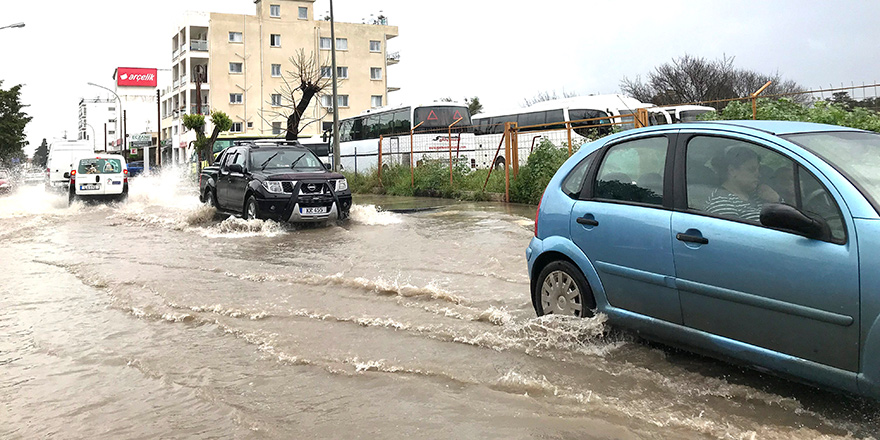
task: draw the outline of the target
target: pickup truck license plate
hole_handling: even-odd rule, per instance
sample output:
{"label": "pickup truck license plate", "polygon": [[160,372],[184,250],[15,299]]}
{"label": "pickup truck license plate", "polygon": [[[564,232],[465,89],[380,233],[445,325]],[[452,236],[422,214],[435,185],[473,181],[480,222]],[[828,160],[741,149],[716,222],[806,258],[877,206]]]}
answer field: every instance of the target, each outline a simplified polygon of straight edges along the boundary
{"label": "pickup truck license plate", "polygon": [[100,188],[100,184],[82,184],[84,185],[80,185],[80,189],[83,190],[96,190]]}
{"label": "pickup truck license plate", "polygon": [[326,207],[301,207],[301,214],[305,215],[309,215],[324,214],[328,211]]}

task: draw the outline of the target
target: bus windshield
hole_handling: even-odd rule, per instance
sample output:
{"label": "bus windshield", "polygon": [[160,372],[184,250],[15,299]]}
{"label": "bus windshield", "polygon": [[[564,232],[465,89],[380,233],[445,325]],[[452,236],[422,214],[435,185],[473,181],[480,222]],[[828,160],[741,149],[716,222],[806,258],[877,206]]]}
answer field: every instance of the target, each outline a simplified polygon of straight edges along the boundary
{"label": "bus windshield", "polygon": [[414,114],[413,127],[423,121],[424,122],[418,129],[419,131],[427,129],[446,128],[461,117],[461,121],[456,124],[457,127],[464,127],[472,125],[469,112],[467,107],[459,106],[429,106],[425,107],[415,107]]}

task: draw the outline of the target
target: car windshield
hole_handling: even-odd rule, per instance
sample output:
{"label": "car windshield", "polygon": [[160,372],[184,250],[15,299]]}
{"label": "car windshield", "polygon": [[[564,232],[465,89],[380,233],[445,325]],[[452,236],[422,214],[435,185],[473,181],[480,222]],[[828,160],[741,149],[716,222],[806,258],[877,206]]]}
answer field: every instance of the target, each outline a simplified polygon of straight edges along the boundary
{"label": "car windshield", "polygon": [[844,174],[861,189],[877,209],[880,199],[880,134],[864,132],[815,132],[809,133],[783,135],[783,137],[802,146],[820,156],[826,161]]}
{"label": "car windshield", "polygon": [[85,159],[80,159],[77,171],[78,174],[117,174],[122,172],[122,165],[120,159],[108,158],[89,158]]}
{"label": "car windshield", "polygon": [[290,149],[262,149],[250,152],[250,163],[255,167],[265,169],[276,169],[281,168],[299,170],[309,170],[324,169],[320,160],[312,153],[308,150],[304,149],[288,148]]}

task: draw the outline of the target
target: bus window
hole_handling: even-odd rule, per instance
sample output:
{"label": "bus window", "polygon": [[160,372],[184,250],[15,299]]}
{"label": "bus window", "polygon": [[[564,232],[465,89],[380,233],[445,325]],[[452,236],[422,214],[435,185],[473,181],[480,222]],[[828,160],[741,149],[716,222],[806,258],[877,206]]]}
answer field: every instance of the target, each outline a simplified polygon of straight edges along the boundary
{"label": "bus window", "polygon": [[[526,127],[540,124],[544,124],[545,120],[545,112],[532,112],[518,115],[517,122],[519,127]],[[544,130],[546,127],[532,127],[528,128],[521,129],[521,131],[535,131]]]}
{"label": "bus window", "polygon": [[393,124],[394,114],[391,112],[388,112],[377,115],[378,123],[378,134],[384,136],[396,134]]}
{"label": "bus window", "polygon": [[405,133],[409,132],[411,128],[410,113],[410,109],[408,106],[407,108],[400,110],[395,111],[393,114],[393,132],[398,133]]}
{"label": "bus window", "polygon": [[379,119],[378,115],[370,115],[365,117],[363,124],[363,139],[378,139],[379,135]]}
{"label": "bus window", "polygon": [[[582,136],[589,137],[591,128],[598,129],[600,134],[606,134],[611,132],[611,126],[602,124],[609,124],[611,120],[605,119],[599,119],[595,120],[571,123],[577,134]],[[569,115],[570,121],[577,121],[586,119],[603,118],[607,118],[608,114],[605,112],[600,110],[586,109],[569,109]],[[604,125],[600,127],[594,127],[598,125]]]}
{"label": "bus window", "polygon": [[363,117],[359,117],[352,120],[351,135],[351,140],[364,140],[364,129],[363,125],[364,119]]}
{"label": "bus window", "polygon": [[339,128],[339,142],[348,142],[353,140],[352,135],[352,131],[353,121],[351,120],[340,121]]}
{"label": "bus window", "polygon": [[446,128],[459,118],[463,118],[458,122],[457,126],[466,127],[471,125],[471,120],[467,107],[443,106],[428,106],[426,107],[417,107],[414,111],[414,125],[424,121],[419,129],[429,129]]}
{"label": "bus window", "polygon": [[546,129],[565,129],[564,118],[564,114],[562,108],[557,110],[550,110],[546,112],[546,123],[551,123],[560,122],[560,124],[553,125],[551,126],[547,126]]}

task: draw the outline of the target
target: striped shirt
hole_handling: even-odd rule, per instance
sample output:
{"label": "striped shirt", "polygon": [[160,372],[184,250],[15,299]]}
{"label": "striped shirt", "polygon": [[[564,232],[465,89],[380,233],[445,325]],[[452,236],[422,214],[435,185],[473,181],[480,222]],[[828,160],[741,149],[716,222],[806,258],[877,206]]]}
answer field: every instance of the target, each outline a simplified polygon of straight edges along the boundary
{"label": "striped shirt", "polygon": [[719,188],[714,190],[708,199],[705,211],[713,214],[726,217],[731,217],[756,222],[760,222],[760,214],[763,203],[753,194],[747,202],[723,188]]}

